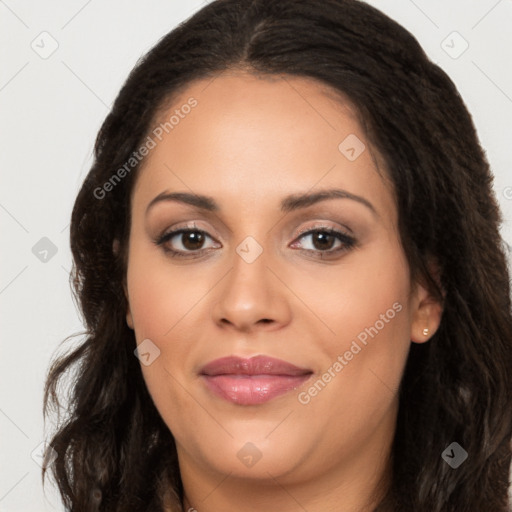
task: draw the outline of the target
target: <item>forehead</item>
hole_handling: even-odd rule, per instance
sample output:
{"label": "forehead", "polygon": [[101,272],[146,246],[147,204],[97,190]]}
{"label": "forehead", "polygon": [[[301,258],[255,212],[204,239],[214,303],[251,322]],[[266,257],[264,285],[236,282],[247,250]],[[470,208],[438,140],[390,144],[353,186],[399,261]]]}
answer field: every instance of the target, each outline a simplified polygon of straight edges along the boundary
{"label": "forehead", "polygon": [[244,199],[244,203],[265,204],[275,197],[275,204],[282,197],[294,192],[303,192],[317,186],[321,188],[342,186],[352,192],[359,193],[366,187],[383,187],[382,180],[358,119],[356,109],[342,94],[315,80],[301,77],[283,76],[257,76],[240,72],[229,72],[211,78],[195,81],[180,92],[159,116],[152,130],[155,145],[144,161],[134,191],[134,198],[147,203],[164,190],[176,190],[208,194],[223,199],[227,202]]}

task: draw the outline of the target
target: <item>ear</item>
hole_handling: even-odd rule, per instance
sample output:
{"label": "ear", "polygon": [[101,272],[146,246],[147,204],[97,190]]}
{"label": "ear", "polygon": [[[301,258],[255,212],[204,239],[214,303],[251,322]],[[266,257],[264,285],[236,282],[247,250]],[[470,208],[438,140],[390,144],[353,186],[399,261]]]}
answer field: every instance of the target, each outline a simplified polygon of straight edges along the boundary
{"label": "ear", "polygon": [[[126,321],[128,326],[133,330],[134,326],[131,311],[129,304],[129,299],[127,287],[125,278],[123,281],[123,288],[124,294],[128,304],[126,316]],[[112,249],[114,255],[118,257],[120,246],[119,240],[117,238],[113,240]]]}
{"label": "ear", "polygon": [[[435,333],[438,329],[441,321],[443,310],[443,305],[429,290],[426,284],[421,283],[417,283],[412,299],[412,317],[410,338],[412,342],[419,343],[423,343],[429,340]],[[440,282],[439,270],[436,266],[430,265],[431,273],[445,295]]]}
{"label": "ear", "polygon": [[134,328],[133,317],[131,311],[128,293],[126,282],[124,279],[123,283],[123,287],[127,303],[126,321],[128,326],[133,330]]}
{"label": "ear", "polygon": [[131,312],[129,304],[128,306],[126,316],[126,320],[127,324],[132,330],[134,329],[133,318]]}

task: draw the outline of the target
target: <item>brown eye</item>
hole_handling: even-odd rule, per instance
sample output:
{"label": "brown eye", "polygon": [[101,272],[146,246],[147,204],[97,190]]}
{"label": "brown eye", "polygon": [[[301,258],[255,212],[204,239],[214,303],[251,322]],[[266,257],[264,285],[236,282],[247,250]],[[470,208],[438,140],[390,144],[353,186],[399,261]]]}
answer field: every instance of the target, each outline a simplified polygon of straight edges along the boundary
{"label": "brown eye", "polygon": [[[310,244],[300,242],[299,249],[312,253],[321,257],[328,255],[332,255],[347,251],[355,246],[356,240],[352,237],[342,232],[329,228],[318,228],[307,231],[301,234],[297,240],[310,239]],[[294,242],[293,246],[297,246],[298,242]],[[337,246],[335,242],[339,242]]]}
{"label": "brown eye", "polygon": [[195,253],[204,251],[208,248],[203,247],[207,238],[212,239],[206,232],[196,229],[189,229],[183,228],[163,234],[160,238],[155,241],[157,245],[162,246],[165,252],[169,253],[173,256],[192,257],[198,257]]}
{"label": "brown eye", "polygon": [[187,249],[192,251],[201,249],[201,247],[204,242],[205,237],[203,232],[195,231],[189,231],[181,233],[181,241],[183,246]]}
{"label": "brown eye", "polygon": [[312,236],[313,244],[316,250],[327,250],[332,249],[332,247],[336,241],[336,237],[332,235],[322,231],[316,231]]}

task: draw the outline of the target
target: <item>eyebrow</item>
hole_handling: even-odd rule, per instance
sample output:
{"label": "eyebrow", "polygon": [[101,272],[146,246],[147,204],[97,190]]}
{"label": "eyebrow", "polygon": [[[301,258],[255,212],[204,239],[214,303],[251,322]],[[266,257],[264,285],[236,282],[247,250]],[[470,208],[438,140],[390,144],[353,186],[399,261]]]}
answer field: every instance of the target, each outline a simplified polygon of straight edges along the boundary
{"label": "eyebrow", "polygon": [[[287,196],[281,201],[280,208],[282,212],[286,213],[308,207],[325,200],[334,199],[347,199],[355,201],[367,207],[374,215],[379,216],[373,205],[366,199],[362,197],[341,189],[326,189],[311,193],[304,193],[294,194]],[[195,194],[183,192],[162,192],[149,203],[146,210],[146,215],[152,207],[161,202],[167,202],[172,201],[190,205],[203,210],[214,212],[218,212],[222,209],[213,197],[199,194]]]}

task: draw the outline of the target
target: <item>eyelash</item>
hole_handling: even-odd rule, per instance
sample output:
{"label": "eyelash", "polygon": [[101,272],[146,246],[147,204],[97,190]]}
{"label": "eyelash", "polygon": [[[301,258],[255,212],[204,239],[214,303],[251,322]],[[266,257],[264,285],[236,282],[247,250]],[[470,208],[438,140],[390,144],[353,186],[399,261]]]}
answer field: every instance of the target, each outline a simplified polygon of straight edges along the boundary
{"label": "eyelash", "polygon": [[[318,253],[316,257],[323,258],[325,254],[331,255],[334,254],[340,254],[348,251],[356,245],[356,239],[341,231],[328,227],[321,227],[321,226],[299,232],[297,239],[316,233],[326,233],[333,236],[343,244],[342,247],[332,250],[332,249],[323,251],[319,250],[303,249],[301,250],[310,253]],[[164,251],[172,257],[183,258],[195,258],[200,257],[201,253],[209,249],[202,249],[195,251],[178,251],[165,246],[164,244],[173,238],[181,234],[190,233],[200,233],[210,238],[212,238],[208,233],[203,230],[196,228],[182,228],[165,233],[158,237],[154,242],[158,246],[162,246]]]}

